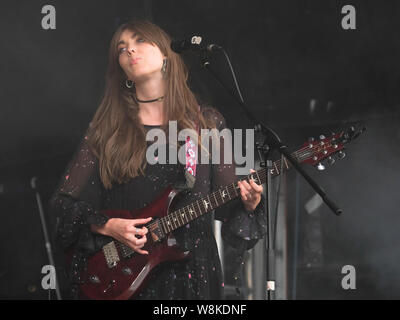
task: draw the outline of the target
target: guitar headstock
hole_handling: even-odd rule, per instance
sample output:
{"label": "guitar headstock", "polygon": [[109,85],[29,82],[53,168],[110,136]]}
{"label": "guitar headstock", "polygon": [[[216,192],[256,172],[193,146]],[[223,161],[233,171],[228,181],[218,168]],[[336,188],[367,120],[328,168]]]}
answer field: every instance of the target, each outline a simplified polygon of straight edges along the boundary
{"label": "guitar headstock", "polygon": [[322,135],[316,140],[310,137],[309,141],[303,144],[302,148],[295,153],[298,158],[299,162],[303,162],[308,163],[314,166],[317,166],[318,170],[324,170],[326,166],[322,163],[325,159],[330,165],[334,164],[336,160],[334,156],[339,159],[343,159],[346,155],[344,151],[346,145],[356,138],[367,129],[364,127],[358,128],[357,130],[355,126],[350,126],[348,129],[340,131],[339,133],[332,133],[330,137],[326,137]]}

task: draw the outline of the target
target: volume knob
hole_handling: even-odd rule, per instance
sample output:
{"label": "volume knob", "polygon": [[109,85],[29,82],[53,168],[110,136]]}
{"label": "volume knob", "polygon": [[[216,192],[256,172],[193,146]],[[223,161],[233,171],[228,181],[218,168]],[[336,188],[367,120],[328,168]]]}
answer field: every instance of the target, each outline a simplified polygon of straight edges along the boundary
{"label": "volume knob", "polygon": [[128,275],[132,275],[132,270],[128,267],[124,267],[122,270],[123,274]]}
{"label": "volume knob", "polygon": [[100,282],[100,280],[98,276],[96,275],[92,275],[89,277],[89,281],[94,284],[99,284]]}

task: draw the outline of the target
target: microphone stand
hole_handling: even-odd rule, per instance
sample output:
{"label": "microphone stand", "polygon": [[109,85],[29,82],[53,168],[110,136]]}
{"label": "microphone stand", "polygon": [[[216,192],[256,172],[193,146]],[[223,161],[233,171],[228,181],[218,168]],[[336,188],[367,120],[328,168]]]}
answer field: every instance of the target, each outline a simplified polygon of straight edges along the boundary
{"label": "microphone stand", "polygon": [[267,299],[271,301],[274,297],[275,285],[275,258],[273,242],[274,237],[272,233],[277,231],[272,229],[272,222],[271,215],[272,211],[271,204],[271,192],[272,188],[271,177],[272,160],[270,158],[271,151],[276,150],[289,161],[292,165],[321,197],[325,203],[336,215],[340,215],[342,211],[327,195],[323,190],[307,173],[292,156],[277,134],[269,127],[253,116],[244,102],[236,81],[233,69],[230,64],[229,59],[223,48],[217,46],[217,50],[222,50],[226,57],[231,68],[239,95],[240,99],[230,90],[215,72],[211,69],[207,49],[201,50],[200,57],[201,65],[209,71],[212,76],[216,79],[241,107],[253,124],[256,132],[261,132],[265,138],[263,145],[256,143],[256,147],[260,155],[264,156],[259,166],[267,168],[266,187],[266,194],[265,205],[268,228],[268,233],[266,239],[266,246],[267,250],[266,259]]}
{"label": "microphone stand", "polygon": [[[32,177],[30,183],[31,187],[35,192],[40,218],[41,223],[45,242],[45,246],[50,264],[52,266],[55,268],[55,262],[51,244],[50,236],[48,231],[48,227],[46,221],[42,203],[37,182],[37,177]],[[55,283],[56,287],[55,288],[56,292],[57,300],[61,300],[61,294],[58,281],[57,278],[57,273],[55,276]],[[51,292],[49,288],[49,301]]]}

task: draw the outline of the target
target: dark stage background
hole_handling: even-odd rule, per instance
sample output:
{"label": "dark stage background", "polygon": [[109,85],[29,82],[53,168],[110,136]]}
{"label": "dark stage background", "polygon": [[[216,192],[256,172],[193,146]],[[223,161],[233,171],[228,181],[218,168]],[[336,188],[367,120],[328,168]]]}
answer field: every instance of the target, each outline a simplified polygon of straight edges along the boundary
{"label": "dark stage background", "polygon": [[[366,125],[367,132],[349,146],[347,157],[321,173],[312,167],[306,169],[345,212],[340,217],[334,216],[323,204],[314,214],[308,214],[303,206],[315,193],[293,170],[287,175],[288,267],[288,299],[377,299],[400,298],[400,278],[397,271],[400,260],[398,234],[400,218],[397,202],[399,193],[400,127],[399,55],[400,1],[315,1],[303,0],[281,1],[149,1],[59,1],[0,1],[1,58],[0,177],[0,251],[0,298],[47,299],[48,293],[41,288],[41,268],[48,263],[35,195],[30,186],[31,179],[36,176],[42,201],[46,205],[63,171],[95,112],[102,95],[109,42],[116,26],[133,18],[148,18],[165,29],[175,40],[201,34],[206,42],[222,45],[229,54],[246,102],[259,119],[270,124],[293,151],[309,137],[327,133],[350,122],[359,121]],[[184,54],[191,71],[191,85],[198,95],[218,108],[225,116],[230,128],[250,128],[251,124],[234,101],[206,71],[199,66],[195,55]],[[41,9],[46,3],[56,7],[56,30],[43,30]],[[348,3],[356,8],[356,30],[343,30],[341,8]],[[341,286],[344,265],[353,265],[356,270],[356,290],[344,290]],[[212,65],[233,89],[233,82],[223,56],[217,53],[212,59]]]}

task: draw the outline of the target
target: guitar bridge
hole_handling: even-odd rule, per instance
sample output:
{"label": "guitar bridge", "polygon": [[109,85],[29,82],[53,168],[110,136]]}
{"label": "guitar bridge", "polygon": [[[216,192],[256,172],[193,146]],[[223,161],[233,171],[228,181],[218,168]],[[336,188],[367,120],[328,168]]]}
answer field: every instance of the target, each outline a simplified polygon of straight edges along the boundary
{"label": "guitar bridge", "polygon": [[108,267],[111,268],[115,267],[120,260],[116,246],[114,240],[103,247],[103,251],[107,264]]}

